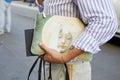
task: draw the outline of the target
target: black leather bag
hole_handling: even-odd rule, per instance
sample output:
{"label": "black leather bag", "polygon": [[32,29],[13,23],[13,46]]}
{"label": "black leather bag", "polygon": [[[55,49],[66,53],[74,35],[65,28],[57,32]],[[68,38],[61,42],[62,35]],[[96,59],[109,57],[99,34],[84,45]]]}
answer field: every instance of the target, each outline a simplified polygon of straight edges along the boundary
{"label": "black leather bag", "polygon": [[26,56],[34,56],[36,55],[32,54],[31,50],[31,46],[33,37],[34,29],[27,29],[25,30],[24,31],[25,35],[25,39],[26,51]]}

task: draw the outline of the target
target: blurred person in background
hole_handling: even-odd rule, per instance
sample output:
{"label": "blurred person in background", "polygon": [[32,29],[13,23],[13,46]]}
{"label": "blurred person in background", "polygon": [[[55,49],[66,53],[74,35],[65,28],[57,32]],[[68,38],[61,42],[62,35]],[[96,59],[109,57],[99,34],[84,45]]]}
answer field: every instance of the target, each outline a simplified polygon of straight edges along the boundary
{"label": "blurred person in background", "polygon": [[29,6],[32,6],[33,0],[29,0]]}
{"label": "blurred person in background", "polygon": [[35,2],[35,0],[29,0],[29,6],[32,6],[33,2],[35,6],[37,6]]}
{"label": "blurred person in background", "polygon": [[4,34],[5,32],[9,33],[11,30],[11,4],[12,0],[0,0],[0,20],[1,18],[0,23],[0,35]]}

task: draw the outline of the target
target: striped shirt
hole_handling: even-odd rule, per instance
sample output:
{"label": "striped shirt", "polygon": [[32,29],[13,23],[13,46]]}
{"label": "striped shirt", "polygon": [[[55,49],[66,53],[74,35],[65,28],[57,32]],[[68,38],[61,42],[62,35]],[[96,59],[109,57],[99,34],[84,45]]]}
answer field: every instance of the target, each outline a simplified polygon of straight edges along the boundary
{"label": "striped shirt", "polygon": [[86,52],[89,52],[93,54],[98,53],[100,50],[100,46],[104,44],[106,42],[112,38],[115,33],[117,29],[118,23],[117,25],[117,20],[116,15],[110,0],[45,0],[44,3],[44,12],[47,14],[61,15],[62,16],[76,17],[82,20],[85,25],[86,23],[85,31],[81,34],[79,36],[73,43],[72,45],[77,48],[82,50]]}

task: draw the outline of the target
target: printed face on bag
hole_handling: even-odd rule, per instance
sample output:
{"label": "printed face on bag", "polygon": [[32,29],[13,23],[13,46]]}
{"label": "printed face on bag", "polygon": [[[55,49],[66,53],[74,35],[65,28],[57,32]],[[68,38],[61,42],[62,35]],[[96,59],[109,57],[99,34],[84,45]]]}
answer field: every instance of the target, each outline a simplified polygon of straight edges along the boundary
{"label": "printed face on bag", "polygon": [[70,43],[72,42],[72,36],[71,32],[67,31],[65,31],[65,30],[61,28],[58,35],[58,43],[57,47],[58,49],[61,53],[65,52],[68,48],[69,45],[70,47]]}
{"label": "printed face on bag", "polygon": [[68,50],[72,43],[78,36],[83,30],[84,29],[82,24],[79,23],[79,19],[73,18],[63,17],[59,16],[55,16],[51,18],[47,21],[42,30],[42,40],[45,45],[52,49],[54,49],[59,52],[62,53]]}

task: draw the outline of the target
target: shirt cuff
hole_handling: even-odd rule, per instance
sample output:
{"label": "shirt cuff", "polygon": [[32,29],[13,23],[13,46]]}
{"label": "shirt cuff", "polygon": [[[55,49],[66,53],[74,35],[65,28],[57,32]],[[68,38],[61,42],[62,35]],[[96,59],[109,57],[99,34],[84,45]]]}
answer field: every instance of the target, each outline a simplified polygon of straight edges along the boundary
{"label": "shirt cuff", "polygon": [[72,44],[74,47],[82,50],[86,52],[88,52],[94,54],[98,53],[100,50],[98,42],[90,35],[86,32],[81,33],[80,35]]}
{"label": "shirt cuff", "polygon": [[44,8],[45,7],[40,7],[39,5],[39,12],[43,12]]}
{"label": "shirt cuff", "polygon": [[36,3],[39,9],[39,12],[43,12],[44,8],[44,6],[43,5],[39,5],[38,1],[36,0]]}

